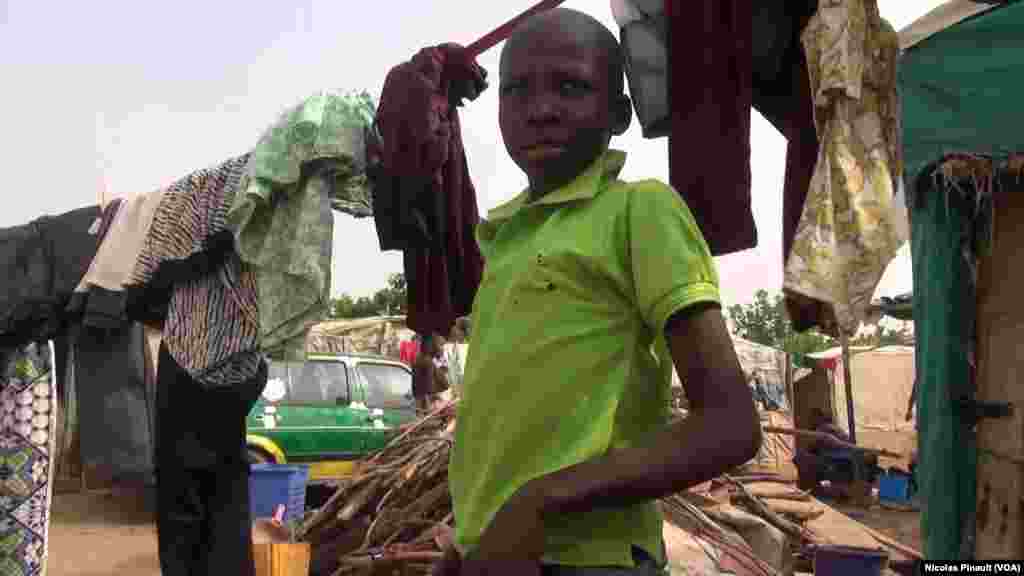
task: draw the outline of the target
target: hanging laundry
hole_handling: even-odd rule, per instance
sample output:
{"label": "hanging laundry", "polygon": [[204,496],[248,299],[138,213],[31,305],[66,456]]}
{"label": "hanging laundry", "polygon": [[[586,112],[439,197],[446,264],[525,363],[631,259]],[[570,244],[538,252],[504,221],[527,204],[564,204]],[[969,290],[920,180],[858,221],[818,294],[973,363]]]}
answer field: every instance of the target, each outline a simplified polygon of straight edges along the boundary
{"label": "hanging laundry", "polygon": [[55,443],[55,390],[52,353],[48,345],[31,344],[19,349],[10,363],[0,375],[0,544],[0,564],[5,574],[36,576],[45,575],[48,552],[47,538],[53,491]]}
{"label": "hanging laundry", "polygon": [[664,0],[664,11],[669,21],[668,42],[669,91],[672,113],[669,143],[670,182],[691,209],[713,255],[718,256],[752,248],[757,245],[757,234],[751,207],[750,137],[753,63],[751,43],[753,13],[752,0],[701,0],[684,4],[675,0]]}
{"label": "hanging laundry", "polygon": [[97,228],[90,232],[101,212],[97,206],[77,209],[60,215],[42,217],[26,225],[0,230],[0,271],[4,280],[0,284],[0,348],[18,348],[32,341],[50,339],[58,333],[66,319],[64,310],[73,291],[90,265],[98,246]]}
{"label": "hanging laundry", "polygon": [[115,329],[75,329],[72,334],[73,384],[76,394],[77,415],[81,462],[86,466],[102,468],[117,480],[126,479],[150,481],[154,472],[155,444],[155,387],[147,387],[145,371],[143,328],[140,324],[123,322]]}
{"label": "hanging laundry", "polygon": [[365,144],[366,120],[355,112],[344,96],[325,92],[310,97],[284,114],[263,136],[253,152],[246,168],[246,178],[231,208],[230,219],[238,253],[243,263],[252,270],[259,288],[258,324],[261,346],[264,351],[281,351],[284,357],[298,360],[304,358],[304,340],[310,326],[321,319],[329,303],[333,225],[331,198],[346,198],[338,207],[368,196],[365,172]]}
{"label": "hanging laundry", "polygon": [[[791,251],[786,261],[784,283],[794,318],[813,319],[830,331],[840,330],[851,335],[862,320],[884,270],[899,249],[899,238],[892,219],[892,203],[902,174],[896,70],[899,49],[897,33],[878,13],[876,0],[850,0],[839,3],[822,3],[802,34],[809,74],[815,125],[821,147]],[[834,311],[834,322],[820,318],[826,308]]]}
{"label": "hanging laundry", "polygon": [[421,50],[411,60],[392,69],[387,75],[375,122],[375,130],[367,142],[367,160],[375,169],[371,172],[375,219],[382,250],[403,249],[405,274],[408,284],[408,327],[419,334],[448,333],[456,318],[469,313],[481,277],[483,264],[474,233],[479,217],[476,195],[470,177],[462,143],[457,108],[466,99],[474,99],[486,86],[486,72],[474,62],[468,61],[460,46],[447,44]]}
{"label": "hanging laundry", "polygon": [[611,0],[611,7],[614,18],[620,29],[620,40],[626,64],[626,75],[628,79],[630,96],[645,138],[665,137],[671,134],[671,111],[669,103],[667,34],[668,24],[663,0]]}
{"label": "hanging laundry", "polygon": [[166,576],[184,576],[226,574],[252,576],[255,571],[252,554],[251,519],[249,496],[249,467],[245,454],[245,419],[265,387],[268,371],[266,362],[261,362],[253,378],[231,389],[211,389],[194,379],[175,362],[166,345],[161,344],[157,368],[157,505],[158,547],[162,574]]}
{"label": "hanging laundry", "polygon": [[233,237],[227,226],[227,213],[242,180],[249,158],[247,154],[229,160],[215,167],[194,172],[163,190],[133,270],[125,287],[129,320],[162,322],[164,339],[171,354],[193,377],[212,387],[236,385],[253,378],[259,365],[256,285],[252,272],[239,262],[233,248]]}
{"label": "hanging laundry", "polygon": [[149,233],[157,209],[163,197],[162,190],[121,199],[111,206],[115,213],[106,233],[100,232],[100,246],[85,275],[75,289],[68,306],[68,312],[81,319],[84,326],[117,328],[128,318],[128,302],[124,289],[128,285],[145,241]]}

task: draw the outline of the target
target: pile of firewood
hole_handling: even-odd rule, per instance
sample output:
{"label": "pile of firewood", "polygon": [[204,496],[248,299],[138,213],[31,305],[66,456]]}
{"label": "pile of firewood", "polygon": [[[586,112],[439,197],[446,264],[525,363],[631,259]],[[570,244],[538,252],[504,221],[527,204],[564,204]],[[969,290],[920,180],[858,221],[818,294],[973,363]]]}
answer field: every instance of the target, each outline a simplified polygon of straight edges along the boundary
{"label": "pile of firewood", "polygon": [[299,530],[299,539],[310,543],[313,550],[313,570],[320,575],[349,574],[427,574],[451,534],[453,515],[447,480],[448,463],[455,422],[455,402],[452,401],[404,428],[383,450],[361,464],[354,475],[345,481],[323,506],[306,518]]}
{"label": "pile of firewood", "polygon": [[[321,508],[308,515],[298,531],[298,538],[312,545],[314,573],[322,576],[350,574],[429,574],[433,562],[439,558],[452,539],[453,517],[447,471],[454,434],[456,399],[402,429],[386,448],[360,464],[356,472],[342,484]],[[825,512],[822,504],[777,475],[739,473],[714,480],[705,490],[685,492],[663,499],[661,503],[668,522],[707,541],[752,573],[774,576],[780,572],[757,555],[743,538],[735,515],[722,512],[730,507],[761,519],[782,532],[795,555],[820,540],[805,525]]]}

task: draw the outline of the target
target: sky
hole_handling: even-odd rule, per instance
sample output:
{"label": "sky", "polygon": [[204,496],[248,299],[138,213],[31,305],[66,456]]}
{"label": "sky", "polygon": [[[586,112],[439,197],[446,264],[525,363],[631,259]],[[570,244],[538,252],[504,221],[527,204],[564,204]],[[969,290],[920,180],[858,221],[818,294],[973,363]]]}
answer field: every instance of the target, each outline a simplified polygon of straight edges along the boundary
{"label": "sky", "polygon": [[[344,2],[336,0],[298,0],[257,4],[243,1],[142,3],[119,0],[79,3],[32,0],[0,0],[0,155],[4,204],[0,212],[0,227],[20,225],[45,214],[56,214],[97,203],[102,189],[108,197],[127,196],[160,188],[191,172],[248,151],[279,113],[319,90],[366,90],[377,97],[388,70],[427,46],[448,42],[467,44],[533,4],[534,0],[491,2],[464,0]],[[753,209],[761,240],[757,248],[717,259],[725,304],[750,302],[756,289],[780,290],[782,281],[781,200],[786,140],[755,112],[752,125]],[[497,89],[493,86],[462,111],[462,135],[482,214],[518,193],[527,181],[505,153],[498,127]],[[380,252],[372,219],[357,220],[335,212],[333,292],[368,295],[385,286],[388,275],[402,270],[401,252]],[[630,154],[622,178],[668,178],[667,140],[644,140],[635,119],[629,131],[612,144]],[[877,0],[882,14],[898,30],[939,4],[941,0]],[[905,246],[880,282],[878,295],[895,295],[912,290],[909,251]],[[564,5],[592,14],[617,33],[608,0],[569,0]],[[496,79],[500,44],[477,60]]]}

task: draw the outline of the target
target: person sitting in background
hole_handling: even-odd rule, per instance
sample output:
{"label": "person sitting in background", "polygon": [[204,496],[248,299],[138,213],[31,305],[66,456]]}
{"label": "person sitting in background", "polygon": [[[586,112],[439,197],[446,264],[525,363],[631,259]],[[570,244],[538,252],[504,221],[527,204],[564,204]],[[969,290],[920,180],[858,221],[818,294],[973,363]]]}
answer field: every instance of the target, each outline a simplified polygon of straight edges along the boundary
{"label": "person sitting in background", "polygon": [[[797,466],[799,478],[798,487],[803,490],[815,490],[825,496],[838,497],[846,497],[848,492],[840,485],[834,490],[823,490],[821,486],[825,470],[829,462],[829,451],[846,449],[851,440],[848,434],[835,424],[831,415],[819,408],[813,411],[811,424],[814,431],[827,436],[815,438],[793,459]],[[854,455],[862,460],[864,472],[877,466],[878,460],[877,454],[859,453]]]}

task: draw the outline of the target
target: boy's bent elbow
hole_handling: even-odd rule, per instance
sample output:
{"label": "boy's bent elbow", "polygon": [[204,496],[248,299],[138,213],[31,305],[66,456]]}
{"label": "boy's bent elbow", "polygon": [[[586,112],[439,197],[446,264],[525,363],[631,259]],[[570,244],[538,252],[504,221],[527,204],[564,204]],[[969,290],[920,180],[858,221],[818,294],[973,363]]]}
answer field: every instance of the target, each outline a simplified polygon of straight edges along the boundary
{"label": "boy's bent elbow", "polygon": [[728,455],[725,459],[730,467],[740,466],[756,458],[761,448],[763,441],[763,433],[758,412],[751,397],[744,395],[741,400],[731,403],[714,418],[720,425],[720,445]]}

